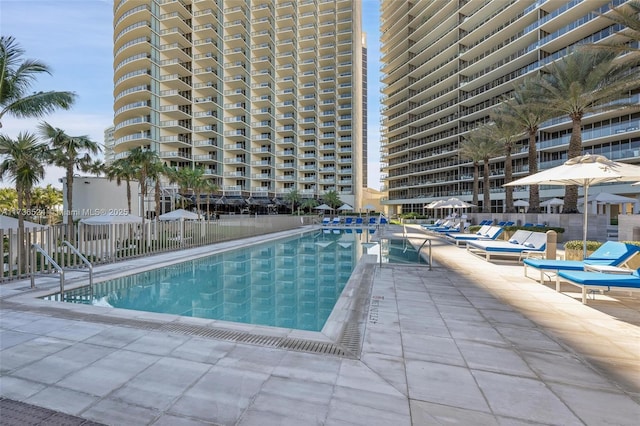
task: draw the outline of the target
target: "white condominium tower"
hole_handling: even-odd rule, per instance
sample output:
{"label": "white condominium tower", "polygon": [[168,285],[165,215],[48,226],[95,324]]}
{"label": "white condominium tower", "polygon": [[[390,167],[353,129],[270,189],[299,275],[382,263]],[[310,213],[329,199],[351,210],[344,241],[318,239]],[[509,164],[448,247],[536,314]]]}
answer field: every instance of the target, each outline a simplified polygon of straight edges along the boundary
{"label": "white condominium tower", "polygon": [[[458,150],[463,137],[476,126],[488,121],[491,109],[523,79],[534,74],[553,61],[564,56],[575,46],[615,39],[621,27],[600,15],[610,13],[610,6],[622,5],[625,0],[495,0],[391,1],[383,0],[381,8],[382,81],[384,97],[382,103],[382,176],[387,204],[393,213],[422,212],[425,204],[440,198],[458,197],[471,202],[473,181],[473,164],[459,157]],[[640,162],[640,113],[627,111],[589,115],[583,118],[583,151],[602,155],[614,160]],[[545,123],[539,130],[537,146],[539,169],[543,170],[561,164],[566,158],[571,129],[569,117],[559,117]],[[490,160],[490,188],[480,188],[491,193],[492,212],[502,212],[504,208],[504,156]],[[527,141],[524,136],[513,150],[513,179],[528,175]],[[541,197],[563,195],[564,188],[542,188]],[[637,188],[627,184],[614,188],[612,192],[637,192]],[[526,187],[513,196],[527,198],[529,193]],[[638,103],[639,95],[634,92],[627,101]]]}
{"label": "white condominium tower", "polygon": [[363,99],[361,1],[342,0],[121,0],[114,3],[114,149],[116,157],[126,156],[131,148],[140,146],[156,151],[161,159],[175,167],[201,167],[226,195],[280,200],[295,189],[302,198],[320,198],[329,191],[336,191],[342,200],[358,209],[363,176]]}

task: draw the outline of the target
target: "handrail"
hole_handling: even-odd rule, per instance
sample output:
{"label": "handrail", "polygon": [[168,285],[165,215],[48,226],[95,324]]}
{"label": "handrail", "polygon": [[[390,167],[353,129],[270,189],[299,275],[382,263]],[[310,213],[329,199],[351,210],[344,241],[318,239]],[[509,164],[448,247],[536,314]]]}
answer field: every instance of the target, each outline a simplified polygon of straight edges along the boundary
{"label": "handrail", "polygon": [[81,254],[77,248],[73,246],[70,242],[65,240],[61,244],[68,246],[82,261],[82,262],[88,266],[89,280],[90,289],[93,289],[93,267],[92,265],[85,256]]}
{"label": "handrail", "polygon": [[422,249],[427,242],[429,243],[428,262],[430,272],[432,269],[432,247],[431,238],[426,238],[418,250],[418,263],[420,260],[420,253]]}
{"label": "handrail", "polygon": [[48,262],[50,262],[54,268],[60,275],[60,288],[61,300],[64,300],[64,272],[63,268],[59,266],[51,256],[39,245],[35,243],[31,245],[32,251],[32,262],[31,269],[32,267],[31,280],[31,288],[35,288],[35,276],[36,274],[34,270],[36,268],[35,255],[36,251],[42,254]]}

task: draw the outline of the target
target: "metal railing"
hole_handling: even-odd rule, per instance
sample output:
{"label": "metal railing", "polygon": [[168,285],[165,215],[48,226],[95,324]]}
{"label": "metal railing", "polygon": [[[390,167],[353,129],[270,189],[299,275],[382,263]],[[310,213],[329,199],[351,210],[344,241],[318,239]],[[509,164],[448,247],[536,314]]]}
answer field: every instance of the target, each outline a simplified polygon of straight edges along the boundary
{"label": "metal railing", "polygon": [[[71,249],[72,252],[78,256],[81,260],[83,264],[87,265],[88,269],[87,271],[89,275],[89,285],[92,290],[93,283],[93,266],[83,254],[78,251],[76,247],[75,247],[69,242],[65,240],[61,243]],[[81,272],[86,272],[79,269],[77,270]]]}
{"label": "metal railing", "polygon": [[36,252],[38,252],[52,265],[56,272],[58,272],[60,276],[60,291],[61,299],[64,300],[64,289],[65,279],[64,270],[40,245],[36,244],[31,244],[31,272],[30,276],[31,284],[31,288],[35,288],[35,275],[46,275],[42,273],[38,273],[35,271],[37,263],[36,262]]}

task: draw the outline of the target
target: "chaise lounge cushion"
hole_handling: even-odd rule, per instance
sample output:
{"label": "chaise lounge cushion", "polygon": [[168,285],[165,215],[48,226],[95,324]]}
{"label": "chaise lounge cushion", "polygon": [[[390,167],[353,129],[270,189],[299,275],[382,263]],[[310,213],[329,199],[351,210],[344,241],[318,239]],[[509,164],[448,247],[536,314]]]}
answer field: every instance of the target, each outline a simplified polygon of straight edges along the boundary
{"label": "chaise lounge cushion", "polygon": [[640,288],[640,280],[639,271],[635,271],[631,274],[627,275],[619,274],[611,274],[599,272],[571,271],[559,271],[558,276],[581,285],[590,286],[612,287],[635,288]]}

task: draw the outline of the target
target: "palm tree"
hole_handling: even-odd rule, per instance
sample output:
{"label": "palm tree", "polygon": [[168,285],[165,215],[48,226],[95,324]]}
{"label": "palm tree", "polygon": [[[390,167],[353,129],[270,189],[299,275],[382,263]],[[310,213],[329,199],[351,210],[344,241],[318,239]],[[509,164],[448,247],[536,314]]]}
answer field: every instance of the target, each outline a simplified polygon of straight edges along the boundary
{"label": "palm tree", "polygon": [[144,209],[144,199],[146,198],[148,190],[148,184],[147,180],[155,175],[155,169],[159,160],[158,154],[154,151],[140,147],[137,147],[130,150],[130,154],[127,158],[132,166],[135,175],[138,179],[143,202],[141,211],[143,219],[143,225],[145,216]]}
{"label": "palm tree", "polygon": [[32,193],[32,204],[44,212],[47,219],[47,224],[52,225],[52,217],[51,213],[54,206],[62,205],[63,199],[62,191],[54,187],[49,183],[45,188],[39,187],[33,188]]}
{"label": "palm tree", "polygon": [[480,146],[484,143],[484,135],[476,129],[464,136],[459,148],[459,153],[462,160],[470,160],[473,165],[473,187],[472,204],[478,206],[479,190],[479,165],[483,158],[483,154]]}
{"label": "palm tree", "polygon": [[297,189],[293,188],[284,196],[285,201],[287,201],[291,203],[291,213],[293,214],[295,210],[296,205],[300,202],[301,197],[299,192]]}
{"label": "palm tree", "polygon": [[[558,115],[568,115],[572,122],[572,130],[568,150],[568,159],[582,155],[582,139],[581,130],[582,118],[586,114],[625,109],[638,109],[637,104],[626,104],[618,101],[627,97],[630,91],[640,85],[640,80],[637,70],[630,69],[631,63],[627,61],[623,62],[616,62],[616,52],[609,50],[595,50],[579,49],[549,66],[538,81],[549,108]],[[565,186],[564,213],[577,213],[578,186]]]}
{"label": "palm tree", "polygon": [[331,207],[335,209],[336,208],[343,204],[337,192],[333,190],[331,190],[324,194],[322,198],[324,202],[325,203]]}
{"label": "palm tree", "polygon": [[53,111],[58,108],[69,109],[77,97],[74,93],[65,91],[29,92],[39,73],[51,74],[49,67],[41,62],[29,59],[23,60],[24,50],[20,48],[14,38],[10,36],[0,36],[0,128],[2,128],[2,117],[6,114],[21,118],[27,118],[32,117],[39,118]]}
{"label": "palm tree", "polygon": [[45,144],[40,143],[35,135],[26,132],[19,134],[15,141],[4,135],[0,135],[0,155],[3,159],[0,165],[0,179],[6,175],[14,182],[17,195],[18,219],[18,258],[20,262],[20,268],[25,267],[28,250],[24,235],[24,221],[25,211],[30,210],[30,194],[32,189],[44,176],[44,160],[47,148]]}
{"label": "palm tree", "polygon": [[114,161],[104,169],[108,180],[112,181],[115,179],[118,186],[121,185],[122,180],[126,180],[126,188],[128,212],[132,213],[131,202],[132,195],[131,192],[131,187],[130,182],[135,178],[135,172],[131,163],[127,157],[123,157]]}
{"label": "palm tree", "polygon": [[[553,114],[546,104],[543,99],[543,93],[538,85],[532,79],[526,79],[519,85],[515,89],[510,96],[503,100],[500,112],[516,123],[523,130],[528,134],[528,170],[529,174],[534,174],[538,172],[538,162],[536,144],[537,133],[541,124],[548,119],[552,118]],[[531,185],[529,188],[529,213],[537,213],[540,209],[539,185]]]}
{"label": "palm tree", "polygon": [[205,191],[207,186],[206,181],[203,177],[205,172],[203,167],[197,167],[192,169],[185,168],[185,174],[189,189],[191,188],[195,198],[195,203],[196,211],[198,215],[198,219],[200,219],[200,198],[202,191]]}
{"label": "palm tree", "polygon": [[5,215],[14,213],[12,212],[17,212],[17,191],[13,188],[0,188],[0,209]]}
{"label": "palm tree", "polygon": [[318,206],[318,202],[316,199],[312,198],[306,198],[302,201],[301,206],[302,208],[310,212],[311,210],[312,209]]}
{"label": "palm tree", "polygon": [[[625,27],[625,28],[616,34],[623,36],[627,41],[636,42],[640,42],[640,0],[632,0],[616,7],[611,7],[609,13],[601,15],[612,21]],[[635,54],[640,53],[640,49],[628,43],[608,43],[596,44],[589,46],[598,49],[606,49],[615,51],[619,53],[625,53],[630,52]]]}
{"label": "palm tree", "polygon": [[50,141],[52,149],[49,152],[49,163],[65,169],[66,185],[66,199],[67,203],[66,208],[66,221],[69,228],[69,239],[74,242],[73,211],[73,192],[74,174],[76,170],[85,170],[93,164],[93,160],[91,156],[98,154],[101,150],[99,144],[89,139],[89,136],[69,136],[61,129],[55,128],[46,122],[42,122],[38,127],[41,135]]}
{"label": "palm tree", "polygon": [[[482,212],[487,214],[491,212],[490,197],[489,165],[492,158],[500,155],[503,151],[503,145],[496,140],[491,134],[489,126],[483,125],[473,130],[466,136],[461,148],[465,156],[475,162],[478,162],[480,158],[483,163],[483,201]],[[477,180],[474,178],[474,192],[477,192]],[[474,175],[477,175],[476,166],[474,163]],[[477,196],[473,198],[477,203]]]}
{"label": "palm tree", "polygon": [[204,184],[204,188],[207,194],[206,205],[207,217],[209,220],[210,216],[210,212],[209,214],[210,207],[210,203],[211,193],[218,191],[219,189],[218,185],[215,184],[212,180],[208,179],[207,180],[203,180]]}
{"label": "palm tree", "polygon": [[[497,105],[490,114],[493,121],[490,125],[491,135],[497,142],[503,146],[505,157],[505,165],[504,169],[505,179],[504,183],[510,183],[513,179],[513,172],[512,153],[518,134],[522,132],[520,126],[506,114],[502,105]],[[511,186],[507,186],[505,196],[505,206],[507,212],[516,212],[513,203],[513,192],[514,188]]]}

